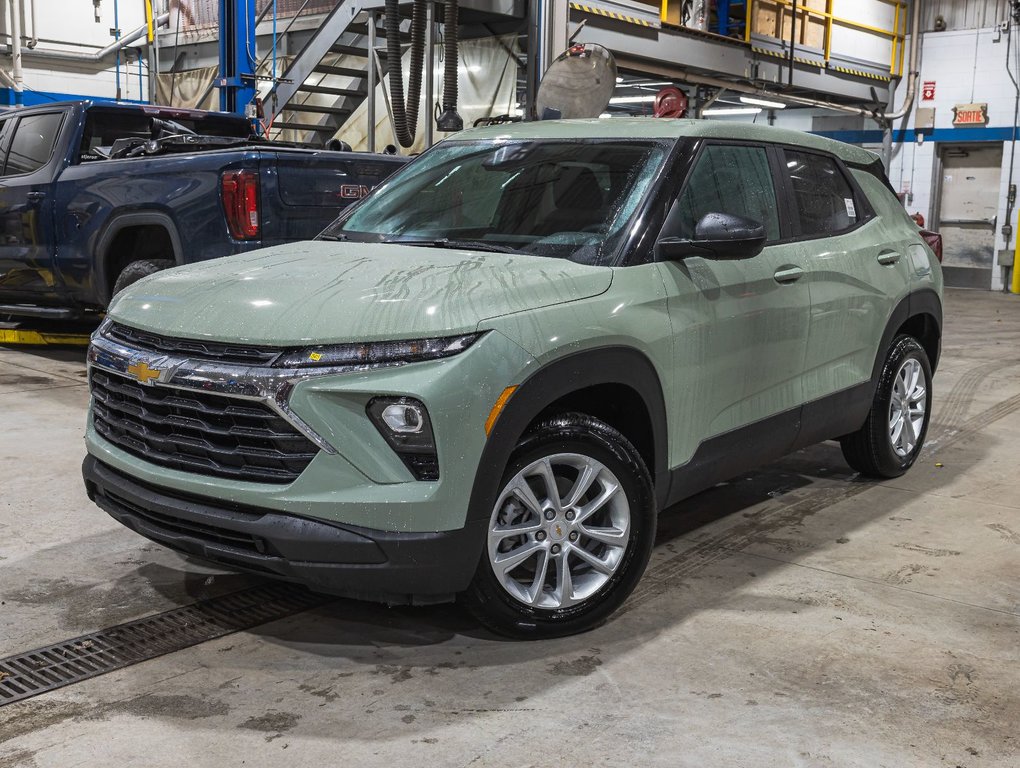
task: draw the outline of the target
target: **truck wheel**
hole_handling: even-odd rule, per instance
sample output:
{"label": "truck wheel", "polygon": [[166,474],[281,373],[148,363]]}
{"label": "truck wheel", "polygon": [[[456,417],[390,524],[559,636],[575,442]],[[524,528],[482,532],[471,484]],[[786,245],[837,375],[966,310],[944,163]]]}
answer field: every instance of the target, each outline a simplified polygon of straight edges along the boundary
{"label": "truck wheel", "polygon": [[629,596],[645,570],[653,546],[656,524],[656,508],[650,475],[640,454],[621,433],[604,423],[586,415],[570,413],[542,422],[527,433],[516,448],[505,471],[491,515],[486,544],[471,586],[463,598],[469,610],[485,625],[498,633],[521,639],[536,639],[568,635],[591,629],[604,622]]}
{"label": "truck wheel", "polygon": [[128,286],[149,275],[175,266],[175,261],[166,259],[144,259],[131,262],[121,270],[114,284],[113,295],[115,295]]}
{"label": "truck wheel", "polygon": [[893,478],[901,475],[917,460],[926,436],[931,412],[932,372],[926,352],[917,340],[909,336],[899,336],[894,340],[884,364],[869,416],[861,429],[840,439],[843,454],[848,464],[863,475],[880,478]]}

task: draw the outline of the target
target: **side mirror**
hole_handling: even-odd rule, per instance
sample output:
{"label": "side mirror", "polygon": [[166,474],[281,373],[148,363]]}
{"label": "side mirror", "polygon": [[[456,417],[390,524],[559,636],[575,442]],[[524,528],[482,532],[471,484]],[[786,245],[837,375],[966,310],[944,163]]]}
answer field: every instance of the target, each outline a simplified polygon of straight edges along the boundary
{"label": "side mirror", "polygon": [[696,255],[707,258],[724,259],[745,259],[754,257],[763,250],[766,240],[765,228],[761,223],[736,215],[717,212],[711,212],[704,215],[696,225],[693,239],[670,237],[660,239],[656,244],[656,251],[660,259],[677,260]]}

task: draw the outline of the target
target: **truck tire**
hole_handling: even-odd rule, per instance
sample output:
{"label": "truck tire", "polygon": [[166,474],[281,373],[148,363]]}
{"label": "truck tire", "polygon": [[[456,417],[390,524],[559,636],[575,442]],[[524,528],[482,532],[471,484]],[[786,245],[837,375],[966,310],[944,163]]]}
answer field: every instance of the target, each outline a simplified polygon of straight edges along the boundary
{"label": "truck tire", "polygon": [[121,270],[114,284],[112,295],[117,295],[120,291],[144,277],[175,266],[175,262],[167,259],[144,259],[131,262]]}
{"label": "truck tire", "polygon": [[641,578],[650,557],[656,530],[656,508],[651,478],[640,454],[623,434],[603,422],[581,413],[567,413],[539,423],[521,439],[505,470],[487,530],[487,536],[473,582],[462,598],[467,608],[490,630],[517,639],[536,639],[563,636],[589,630],[603,623],[626,599]]}

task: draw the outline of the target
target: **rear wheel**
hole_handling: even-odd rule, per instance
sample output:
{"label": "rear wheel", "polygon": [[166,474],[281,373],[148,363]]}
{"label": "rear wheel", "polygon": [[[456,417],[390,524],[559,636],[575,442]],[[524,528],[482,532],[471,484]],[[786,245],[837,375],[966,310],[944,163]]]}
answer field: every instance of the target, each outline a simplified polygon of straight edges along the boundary
{"label": "rear wheel", "polygon": [[115,282],[112,295],[115,295],[125,288],[144,277],[175,266],[175,261],[166,259],[142,259],[131,262],[122,269]]}
{"label": "rear wheel", "polygon": [[931,409],[932,376],[930,364],[924,349],[917,340],[909,336],[900,336],[895,339],[887,355],[869,415],[861,429],[840,439],[844,456],[850,466],[865,475],[881,478],[899,477],[915,462],[923,446],[929,424]]}
{"label": "rear wheel", "polygon": [[651,478],[639,453],[621,433],[600,421],[581,414],[567,414],[538,424],[521,440],[503,476],[501,488],[490,514],[486,546],[473,582],[465,598],[469,609],[486,625],[499,633],[520,638],[544,638],[578,633],[601,624],[622,604],[639,580],[647,564],[655,534],[656,513]]}

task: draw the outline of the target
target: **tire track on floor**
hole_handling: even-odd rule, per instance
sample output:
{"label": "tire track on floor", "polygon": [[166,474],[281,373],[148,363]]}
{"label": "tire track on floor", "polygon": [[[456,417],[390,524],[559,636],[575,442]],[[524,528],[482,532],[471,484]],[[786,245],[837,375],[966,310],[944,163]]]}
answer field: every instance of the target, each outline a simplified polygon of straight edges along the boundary
{"label": "tire track on floor", "polygon": [[872,481],[856,480],[843,485],[820,488],[808,492],[806,497],[765,509],[748,520],[707,539],[652,566],[622,609],[621,613],[639,607],[678,586],[684,578],[733,555],[735,550],[742,550],[779,529],[799,526],[817,512],[863,493],[878,484]]}
{"label": "tire track on floor", "polygon": [[1020,364],[1020,360],[1009,359],[993,361],[972,369],[959,378],[945,397],[936,399],[938,407],[932,417],[933,434],[930,439],[933,444],[939,442],[951,432],[960,427],[976,397],[978,388],[987,378],[1002,370]]}
{"label": "tire track on floor", "polygon": [[949,433],[936,444],[921,450],[924,455],[933,455],[959,442],[970,439],[978,435],[981,431],[997,421],[1020,409],[1020,393],[982,412],[964,423],[960,428]]}
{"label": "tire track on floor", "polygon": [[[641,582],[620,610],[621,614],[637,608],[678,587],[684,579],[748,547],[778,530],[802,525],[806,519],[821,510],[855,497],[880,484],[876,481],[857,479],[838,485],[805,490],[800,498],[765,509],[742,522],[689,548],[656,562],[654,558]],[[955,444],[973,437],[995,422],[1020,409],[1020,393],[989,408],[964,422],[933,447],[923,449],[923,456],[944,450]],[[956,406],[965,410],[973,399],[976,385],[961,381],[954,389],[957,393]],[[978,381],[987,376],[990,369],[1004,368],[1018,363],[983,366],[973,372],[980,374]]]}

